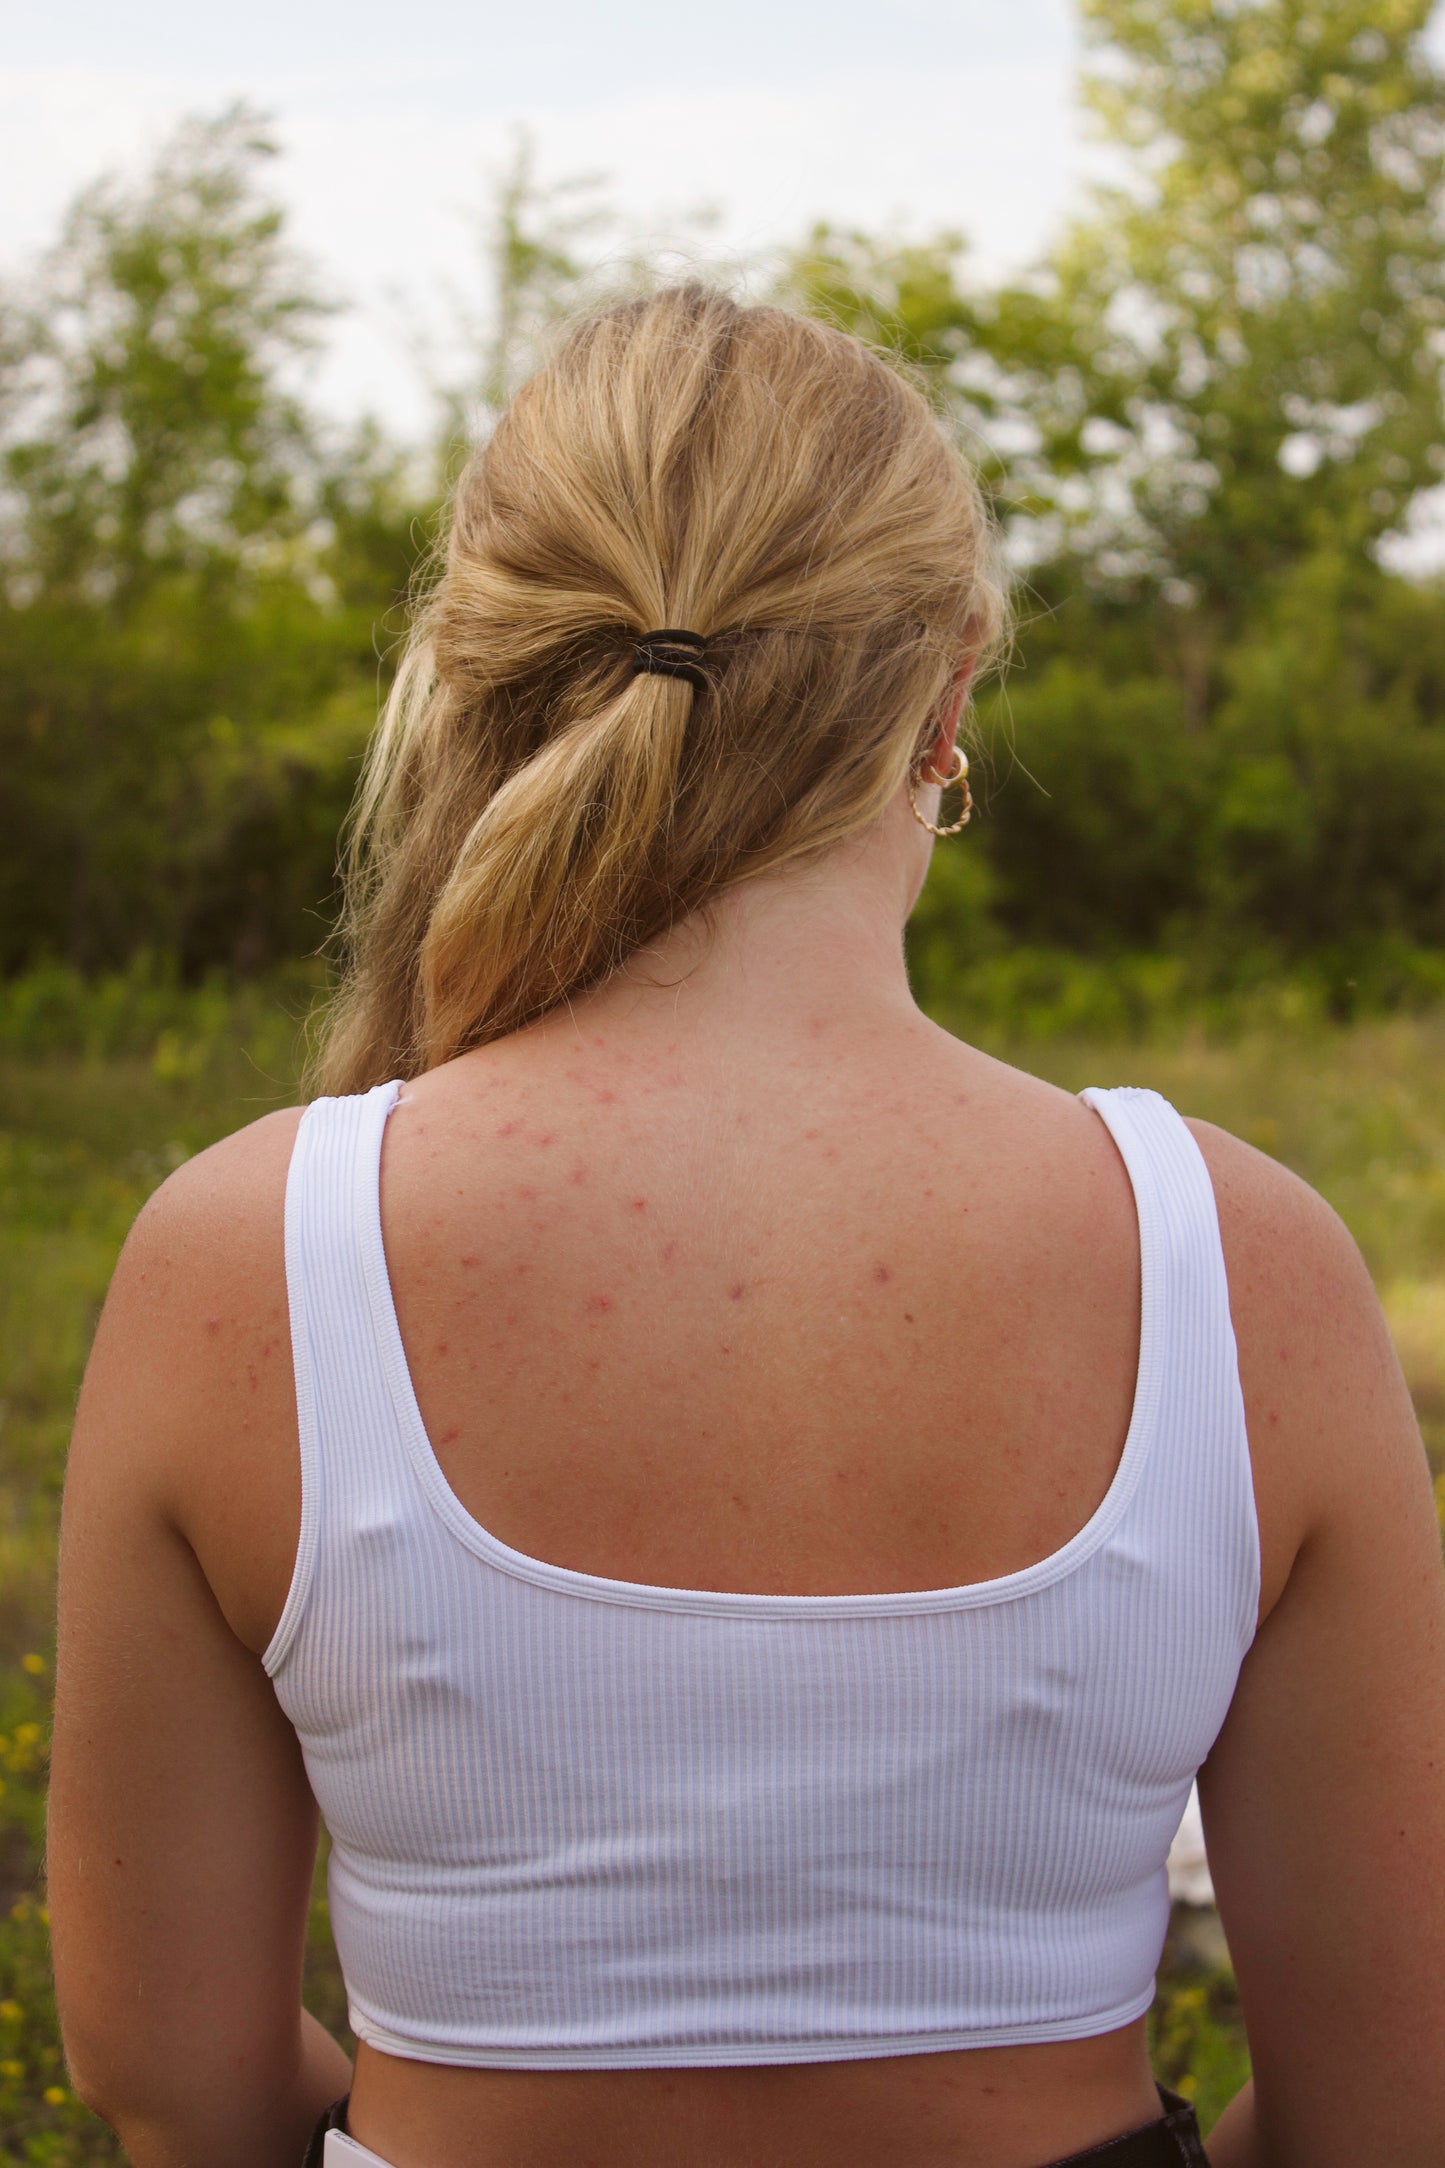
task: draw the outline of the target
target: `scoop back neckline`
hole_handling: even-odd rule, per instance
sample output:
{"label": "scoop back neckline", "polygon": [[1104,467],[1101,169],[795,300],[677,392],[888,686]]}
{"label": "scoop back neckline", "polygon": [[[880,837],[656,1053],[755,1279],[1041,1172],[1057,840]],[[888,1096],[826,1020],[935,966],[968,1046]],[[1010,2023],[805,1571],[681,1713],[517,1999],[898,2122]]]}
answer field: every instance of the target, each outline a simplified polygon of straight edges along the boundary
{"label": "scoop back neckline", "polygon": [[1108,1540],[1132,1501],[1152,1443],[1159,1392],[1163,1320],[1157,1207],[1146,1167],[1132,1164],[1092,1089],[1079,1095],[1104,1123],[1125,1166],[1135,1204],[1140,1256],[1140,1331],[1134,1391],[1123,1448],[1105,1495],[1088,1519],[1062,1546],[1027,1566],[981,1581],[909,1591],[803,1594],[705,1589],[600,1576],[539,1558],[508,1544],[485,1527],[464,1507],[440,1465],[424,1422],[400,1326],[385,1248],[380,1196],[380,1169],[386,1122],[398,1101],[404,1079],[374,1086],[369,1096],[380,1102],[375,1156],[358,1169],[359,1234],[367,1296],[379,1353],[410,1462],[429,1504],[463,1547],[500,1572],[558,1594],[615,1605],[705,1614],[796,1619],[906,1615],[973,1608],[1019,1600],[1051,1586],[1076,1570]]}

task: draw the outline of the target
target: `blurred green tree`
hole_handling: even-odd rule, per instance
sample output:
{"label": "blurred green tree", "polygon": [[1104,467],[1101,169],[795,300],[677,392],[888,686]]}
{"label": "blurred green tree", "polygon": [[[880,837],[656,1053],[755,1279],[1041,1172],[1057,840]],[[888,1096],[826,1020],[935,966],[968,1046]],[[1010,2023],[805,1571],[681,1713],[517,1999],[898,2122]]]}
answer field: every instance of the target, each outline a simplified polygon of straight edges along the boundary
{"label": "blurred green tree", "polygon": [[578,173],[548,184],[538,178],[534,142],[526,130],[517,130],[506,162],[494,174],[490,200],[478,225],[483,286],[480,308],[465,305],[458,308],[457,339],[472,359],[459,378],[436,385],[441,410],[440,467],[448,481],[474,443],[484,438],[522,381],[537,366],[553,328],[581,305],[597,277],[585,246],[616,223],[602,192],[602,176]]}
{"label": "blurred green tree", "polygon": [[225,582],[258,575],[303,531],[308,508],[303,480],[314,463],[313,432],[298,399],[282,385],[286,367],[313,350],[324,307],[282,245],[280,210],[256,198],[254,168],[276,150],[251,113],[239,107],[211,122],[190,122],[173,138],[138,191],[104,180],[83,192],[41,274],[41,291],[30,311],[25,421],[8,446],[7,467],[18,515],[9,543],[48,593],[84,605],[132,606],[140,591],[178,573]]}
{"label": "blurred green tree", "polygon": [[373,428],[337,439],[309,417],[295,383],[327,308],[285,246],[280,212],[259,193],[258,174],[274,148],[254,114],[240,108],[184,126],[137,189],[104,181],[83,194],[29,293],[11,299],[0,348],[0,823],[11,842],[0,864],[0,969],[47,950],[86,966],[115,962],[145,945],[183,959],[252,965],[319,939],[339,821],[374,700],[373,626],[408,576],[410,506],[402,463]]}
{"label": "blurred green tree", "polygon": [[1132,518],[1114,537],[1122,569],[1143,571],[1223,633],[1249,617],[1262,584],[1321,546],[1359,560],[1406,516],[1412,497],[1445,476],[1445,79],[1423,43],[1432,0],[1081,0],[1088,55],[1084,95],[1129,168],[1055,254],[1052,297],[1068,322],[1083,379],[1105,389],[1111,472],[1125,484]]}

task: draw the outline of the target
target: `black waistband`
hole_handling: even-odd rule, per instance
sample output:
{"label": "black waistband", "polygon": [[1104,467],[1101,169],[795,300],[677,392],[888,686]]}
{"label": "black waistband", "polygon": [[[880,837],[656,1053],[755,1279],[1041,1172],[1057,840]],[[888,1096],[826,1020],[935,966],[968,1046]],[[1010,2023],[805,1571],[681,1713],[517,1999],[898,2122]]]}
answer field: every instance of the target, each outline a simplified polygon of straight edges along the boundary
{"label": "black waistband", "polygon": [[1184,2099],[1161,2086],[1157,2088],[1164,2111],[1160,2118],[1137,2130],[1050,2164],[1050,2168],[1209,2168],[1193,2107]]}

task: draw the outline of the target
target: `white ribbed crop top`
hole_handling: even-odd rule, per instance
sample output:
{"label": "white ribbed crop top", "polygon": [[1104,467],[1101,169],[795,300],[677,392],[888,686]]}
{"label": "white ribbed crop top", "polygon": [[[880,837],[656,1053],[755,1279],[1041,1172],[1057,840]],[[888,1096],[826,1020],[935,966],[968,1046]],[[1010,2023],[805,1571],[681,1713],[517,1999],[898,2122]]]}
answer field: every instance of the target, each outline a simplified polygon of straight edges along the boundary
{"label": "white ribbed crop top", "polygon": [[1175,1111],[1150,1091],[1087,1092],[1121,1149],[1138,1202],[1143,1314],[1136,1394],[1121,1463],[1097,1512],[1063,1548],[1033,1566],[984,1583],[904,1594],[797,1596],[706,1592],[603,1579],[521,1555],[477,1525],[448,1486],[425,1436],[391,1300],[377,1197],[382,1132],[399,1086],[312,1104],[299,1128],[286,1197],[286,1258],[300,1426],[304,1502],[294,1580],[266,1660],[331,1832],[331,1920],[358,2037],[396,2056],[470,2066],[581,2068],[810,2061],[1083,2037],[1118,2027],[1147,2010],[1168,1914],[1165,1860],[1196,1769],[1217,1735],[1254,1629],[1260,1575],[1251,1473],[1213,1192],[1199,1149]]}

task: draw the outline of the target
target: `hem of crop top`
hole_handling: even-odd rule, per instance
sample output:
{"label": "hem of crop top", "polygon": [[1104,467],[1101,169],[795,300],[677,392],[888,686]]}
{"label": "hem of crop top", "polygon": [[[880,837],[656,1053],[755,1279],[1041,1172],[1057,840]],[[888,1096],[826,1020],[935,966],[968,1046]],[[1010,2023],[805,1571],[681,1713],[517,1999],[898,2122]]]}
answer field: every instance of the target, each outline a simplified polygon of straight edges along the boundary
{"label": "hem of crop top", "polygon": [[1162,1386],[1164,1261],[1152,1167],[1128,1154],[1103,1109],[1095,1106],[1123,1159],[1134,1196],[1140,1255],[1140,1334],[1134,1395],[1124,1446],[1106,1495],[1084,1525],[1058,1550],[1022,1569],[984,1581],[916,1591],[799,1595],[673,1587],[593,1575],[539,1559],[505,1544],[468,1513],[446,1479],[425,1428],[401,1333],[386,1257],[380,1207],[380,1138],[402,1087],[400,1080],[374,1089],[389,1094],[382,1114],[375,1166],[365,1169],[366,1194],[361,1202],[362,1264],[378,1351],[413,1470],[434,1510],[463,1545],[498,1570],[566,1595],[625,1605],[729,1615],[813,1618],[826,1616],[908,1614],[1013,1601],[1048,1586],[1075,1570],[1110,1537],[1131,1502],[1148,1458]]}
{"label": "hem of crop top", "polygon": [[795,2041],[688,2042],[653,2046],[480,2049],[435,2041],[418,2042],[374,2022],[353,2007],[348,2018],[353,2035],[370,2048],[402,2060],[427,2062],[454,2067],[571,2070],[775,2065],[871,2059],[1002,2046],[1044,2044],[1092,2038],[1117,2030],[1145,2016],[1154,2002],[1153,1982],[1147,1992],[1109,2011],[1027,2025],[985,2027],[968,2031],[807,2038]]}

